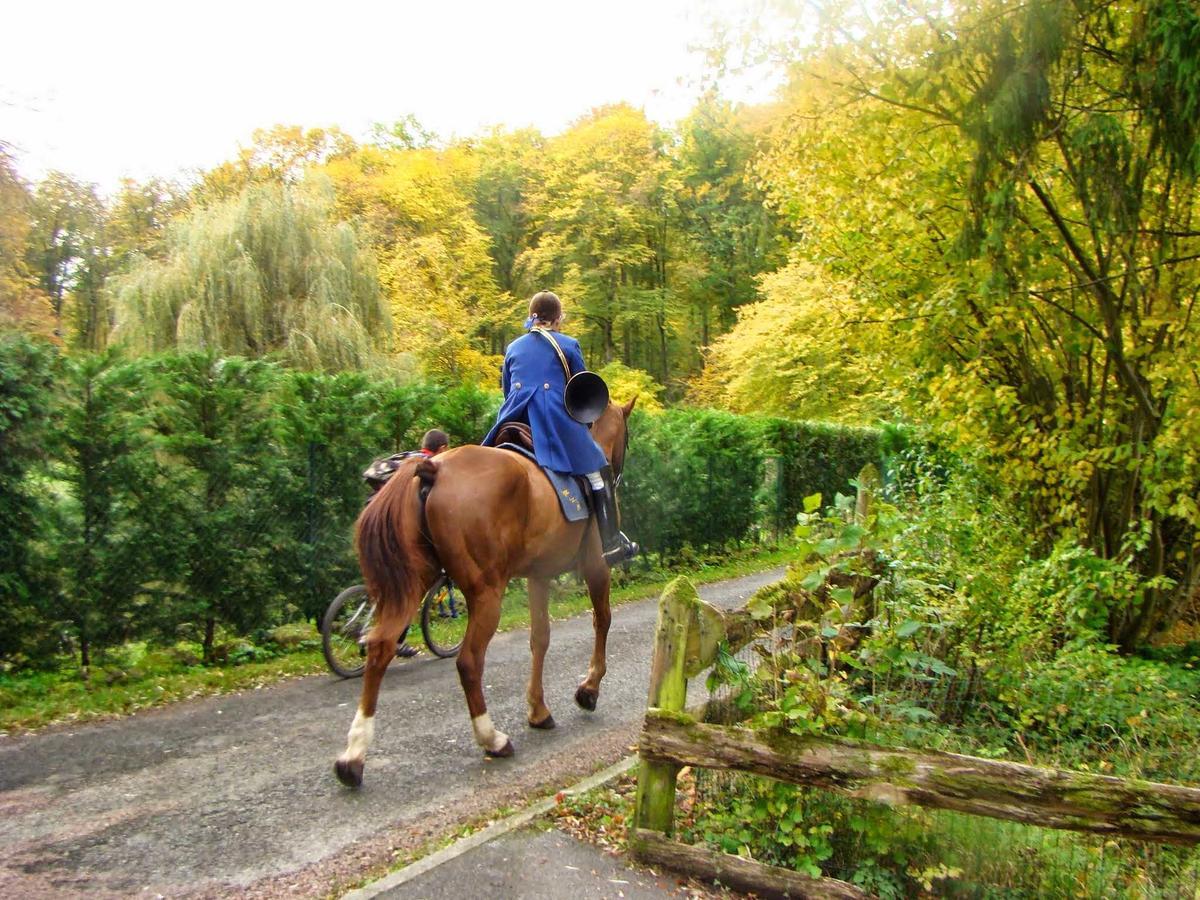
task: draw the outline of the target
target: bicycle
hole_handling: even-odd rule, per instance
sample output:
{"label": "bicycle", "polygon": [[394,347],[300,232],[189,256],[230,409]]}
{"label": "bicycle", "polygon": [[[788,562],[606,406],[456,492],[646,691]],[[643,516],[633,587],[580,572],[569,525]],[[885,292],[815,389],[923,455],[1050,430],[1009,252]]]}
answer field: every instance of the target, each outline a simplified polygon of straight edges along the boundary
{"label": "bicycle", "polygon": [[[373,607],[364,585],[359,584],[342,591],[327,608],[322,621],[322,647],[325,658],[332,671],[343,678],[360,677],[365,669],[365,637],[372,625]],[[433,654],[440,658],[454,657],[461,646],[465,634],[468,618],[467,607],[464,598],[457,594],[448,576],[444,573],[439,576],[422,600],[420,623],[425,643]],[[403,644],[408,629],[399,640]]]}

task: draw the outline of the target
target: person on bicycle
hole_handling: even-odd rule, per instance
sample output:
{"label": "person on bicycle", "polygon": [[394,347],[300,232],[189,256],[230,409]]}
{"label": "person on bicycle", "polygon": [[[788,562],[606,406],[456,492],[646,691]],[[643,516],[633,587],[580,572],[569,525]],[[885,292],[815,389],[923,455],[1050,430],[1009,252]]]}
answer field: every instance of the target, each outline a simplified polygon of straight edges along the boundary
{"label": "person on bicycle", "polygon": [[362,476],[372,490],[367,502],[373,498],[399,467],[402,462],[415,456],[433,457],[449,449],[449,439],[446,433],[440,429],[430,429],[425,433],[419,450],[407,451],[376,460],[364,471]]}
{"label": "person on bicycle", "polygon": [[605,562],[612,566],[637,554],[639,548],[619,530],[611,467],[586,426],[570,417],[564,404],[565,364],[573,375],[586,369],[578,340],[559,332],[564,316],[560,297],[549,291],[540,291],[531,298],[525,327],[529,333],[514,340],[507,348],[502,369],[502,387],[505,398],[492,429],[481,443],[485,446],[492,445],[499,430],[506,423],[515,421],[527,424],[532,432],[535,456],[539,465],[554,471],[585,476],[591,486],[594,513],[602,542]]}
{"label": "person on bicycle", "polygon": [[435,456],[449,449],[449,439],[446,433],[439,429],[431,429],[423,436],[421,448],[419,452],[426,457],[430,457]]}

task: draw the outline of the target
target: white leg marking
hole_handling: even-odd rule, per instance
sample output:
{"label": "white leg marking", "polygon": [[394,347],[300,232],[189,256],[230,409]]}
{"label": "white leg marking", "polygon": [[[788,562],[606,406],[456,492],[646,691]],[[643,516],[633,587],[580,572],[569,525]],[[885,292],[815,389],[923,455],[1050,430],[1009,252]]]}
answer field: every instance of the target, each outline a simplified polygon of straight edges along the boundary
{"label": "white leg marking", "polygon": [[477,744],[484,748],[493,752],[498,752],[503,749],[509,740],[507,735],[495,729],[489,714],[486,712],[472,719],[472,727]]}
{"label": "white leg marking", "polygon": [[361,760],[365,759],[366,752],[373,739],[374,731],[374,718],[363,716],[361,708],[356,714],[349,731],[347,748],[342,758],[346,760]]}

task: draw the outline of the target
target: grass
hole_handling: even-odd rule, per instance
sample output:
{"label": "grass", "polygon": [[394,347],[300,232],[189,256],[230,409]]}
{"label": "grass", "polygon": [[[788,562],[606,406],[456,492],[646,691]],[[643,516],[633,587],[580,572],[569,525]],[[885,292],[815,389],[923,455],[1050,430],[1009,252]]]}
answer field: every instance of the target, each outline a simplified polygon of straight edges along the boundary
{"label": "grass", "polygon": [[[249,649],[247,661],[209,666],[195,665],[196,647],[152,648],[142,643],[120,647],[94,668],[87,679],[67,660],[59,671],[0,673],[0,734],[31,731],[54,724],[104,719],[198,697],[257,689],[282,680],[327,671],[315,628],[304,625],[285,626],[296,633],[292,649],[243,647]],[[761,551],[752,550],[725,556],[719,563],[693,562],[686,571],[646,570],[616,574],[611,597],[614,606],[659,594],[671,578],[684,573],[700,584],[740,576],[789,562],[792,550],[782,547]],[[566,619],[591,608],[584,587],[572,585],[554,589],[550,610],[553,619]],[[529,620],[522,586],[513,584],[504,598],[500,626],[502,631],[525,627]]]}

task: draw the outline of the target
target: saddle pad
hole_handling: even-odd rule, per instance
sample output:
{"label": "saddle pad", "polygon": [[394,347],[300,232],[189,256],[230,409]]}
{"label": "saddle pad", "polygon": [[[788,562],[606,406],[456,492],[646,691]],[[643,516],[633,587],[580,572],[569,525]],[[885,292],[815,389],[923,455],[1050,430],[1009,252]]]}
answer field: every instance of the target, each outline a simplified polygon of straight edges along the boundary
{"label": "saddle pad", "polygon": [[[590,510],[587,498],[589,493],[586,480],[578,476],[556,472],[543,467],[539,467],[551,483],[559,500],[561,509],[567,521],[574,522],[587,520],[590,516]],[[536,458],[532,453],[519,446],[510,443],[498,444],[496,449],[502,449],[517,453],[536,463]]]}

